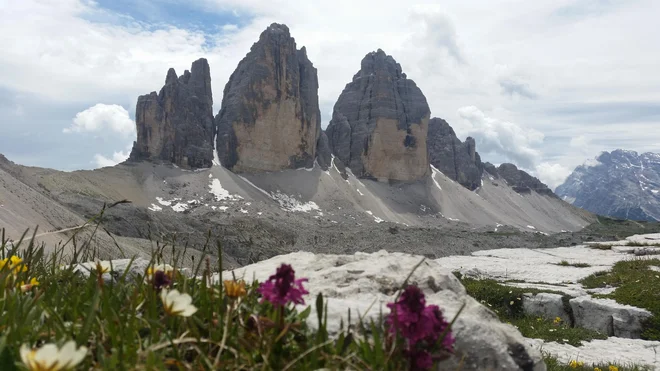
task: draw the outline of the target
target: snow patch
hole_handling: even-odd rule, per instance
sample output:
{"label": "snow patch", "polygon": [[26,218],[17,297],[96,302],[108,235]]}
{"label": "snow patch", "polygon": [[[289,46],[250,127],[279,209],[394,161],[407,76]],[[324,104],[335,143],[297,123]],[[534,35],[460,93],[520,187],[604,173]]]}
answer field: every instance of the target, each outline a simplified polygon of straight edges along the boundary
{"label": "snow patch", "polygon": [[370,210],[366,210],[365,212],[374,218],[374,219],[376,223],[380,223],[384,222],[384,220],[374,215]]}
{"label": "snow patch", "polygon": [[212,165],[215,166],[221,166],[221,165],[217,151],[217,147],[216,149],[217,143],[217,132],[214,137],[213,146],[213,158]]}
{"label": "snow patch", "polygon": [[297,212],[295,211],[304,212],[309,212],[313,210],[320,210],[319,206],[315,202],[311,201],[307,202],[302,202],[293,197],[280,192],[276,192],[269,196],[277,201],[282,209],[286,211]]}
{"label": "snow patch", "polygon": [[157,202],[161,205],[164,206],[171,206],[172,202],[175,201],[180,200],[178,199],[174,199],[171,201],[167,201],[160,197],[156,197]]}
{"label": "snow patch", "polygon": [[248,211],[242,208],[239,210],[241,213],[247,214],[248,212]]}
{"label": "snow patch", "polygon": [[213,178],[209,186],[210,190],[209,192],[215,196],[216,201],[220,201],[225,200],[234,201],[239,200],[244,198],[237,195],[232,195],[226,190],[222,186],[220,182],[217,178]]}
{"label": "snow patch", "polygon": [[362,196],[364,196],[364,195],[358,188],[357,190],[358,194]]}
{"label": "snow patch", "polygon": [[173,206],[172,205],[172,210],[176,212],[181,212],[186,211],[189,207],[190,206],[186,203],[178,203]]}
{"label": "snow patch", "polygon": [[150,207],[148,209],[152,211],[162,211],[162,208],[159,206],[152,203]]}
{"label": "snow patch", "polygon": [[439,190],[442,190],[441,186],[439,184],[436,180],[435,178],[436,174],[441,173],[439,170],[432,165],[431,164],[432,174],[432,179],[435,184]]}
{"label": "snow patch", "polygon": [[535,229],[537,228],[531,225],[527,225],[526,227],[530,229],[536,230]]}

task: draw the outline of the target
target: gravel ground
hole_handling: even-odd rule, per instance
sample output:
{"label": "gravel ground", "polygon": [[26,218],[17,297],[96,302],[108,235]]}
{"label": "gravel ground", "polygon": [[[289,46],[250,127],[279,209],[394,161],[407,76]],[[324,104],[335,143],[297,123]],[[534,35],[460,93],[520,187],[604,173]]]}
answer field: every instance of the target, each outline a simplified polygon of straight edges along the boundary
{"label": "gravel ground", "polygon": [[[604,219],[598,219],[559,201],[535,195],[521,196],[510,191],[504,186],[486,182],[480,194],[462,189],[443,176],[432,178],[425,184],[391,186],[350,178],[346,180],[331,172],[296,170],[262,176],[241,177],[219,167],[194,172],[148,163],[68,173],[53,170],[19,166],[0,159],[0,206],[0,228],[5,228],[10,238],[37,224],[53,230],[77,226],[103,209],[103,205],[124,199],[132,201],[106,210],[92,247],[104,258],[138,255],[147,258],[157,250],[168,256],[186,251],[185,264],[201,259],[203,250],[212,255],[217,254],[217,241],[222,245],[225,266],[232,267],[244,265],[280,254],[297,251],[350,254],[357,251],[370,252],[381,250],[406,252],[434,258],[467,254],[479,250],[501,248],[570,246],[581,242],[617,239],[631,234],[658,232],[658,224],[627,222],[618,223]],[[40,241],[52,245],[56,239],[70,237],[73,231],[51,236]],[[501,206],[501,219],[510,221],[515,226],[504,226],[492,221]],[[569,227],[578,232],[540,233]],[[462,220],[470,219],[470,224],[458,220],[450,215],[460,215]],[[90,228],[81,233],[89,238]]]}

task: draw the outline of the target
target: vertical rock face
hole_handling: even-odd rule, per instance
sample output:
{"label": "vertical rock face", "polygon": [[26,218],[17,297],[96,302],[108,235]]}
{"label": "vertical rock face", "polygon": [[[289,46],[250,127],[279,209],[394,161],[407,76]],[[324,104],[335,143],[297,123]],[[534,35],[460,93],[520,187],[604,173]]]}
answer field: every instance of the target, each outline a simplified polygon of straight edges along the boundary
{"label": "vertical rock face", "polygon": [[361,62],[361,69],[346,86],[335,105],[331,122],[326,131],[332,153],[358,177],[373,178],[383,181],[400,181],[409,182],[421,179],[429,172],[429,166],[426,143],[430,110],[425,97],[413,81],[407,78],[400,66],[394,59],[380,50],[367,54]]}
{"label": "vertical rock face", "polygon": [[483,166],[479,155],[476,151],[476,146],[473,138],[468,137],[464,143],[460,141],[451,127],[445,120],[438,118],[432,118],[429,122],[427,143],[429,159],[430,163],[444,174],[470,190],[474,190],[480,186],[483,170]]}
{"label": "vertical rock face", "polygon": [[133,161],[146,160],[160,160],[170,162],[184,168],[199,168],[211,166],[213,157],[213,146],[212,142],[214,129],[213,119],[210,69],[207,60],[202,58],[193,63],[190,71],[186,70],[179,78],[173,68],[168,71],[165,84],[158,94],[154,92],[139,97],[136,107],[137,140],[134,144],[130,157]]}
{"label": "vertical rock face", "polygon": [[321,132],[317,72],[307,57],[305,47],[297,51],[295,41],[290,35],[289,30],[285,25],[273,24],[265,30],[246,56],[239,64],[225,87],[221,110],[215,118],[217,129],[217,151],[222,165],[236,172],[261,172],[313,166],[317,144]]}

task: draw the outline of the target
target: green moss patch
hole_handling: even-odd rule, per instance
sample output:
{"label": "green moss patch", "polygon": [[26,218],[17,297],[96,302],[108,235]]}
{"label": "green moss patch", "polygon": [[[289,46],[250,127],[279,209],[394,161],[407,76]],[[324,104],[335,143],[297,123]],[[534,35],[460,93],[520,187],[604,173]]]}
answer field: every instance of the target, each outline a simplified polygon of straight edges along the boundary
{"label": "green moss patch", "polygon": [[515,325],[525,337],[542,339],[546,341],[555,341],[559,343],[567,343],[578,347],[584,341],[595,339],[606,339],[607,336],[594,331],[581,328],[574,328],[568,323],[535,317],[524,314],[522,302],[523,294],[528,293],[536,294],[542,292],[547,292],[562,295],[566,312],[570,314],[571,310],[568,300],[570,297],[560,292],[544,291],[538,289],[510,287],[491,279],[480,280],[463,277],[455,273],[465,287],[468,294],[494,311],[502,321]]}
{"label": "green moss patch", "polygon": [[604,297],[613,299],[622,304],[630,305],[649,310],[654,316],[644,324],[644,330],[641,335],[643,339],[660,341],[660,272],[656,272],[650,269],[650,266],[660,266],[660,259],[637,259],[628,261],[622,261],[615,264],[611,271],[598,272],[581,280],[582,285],[587,288],[595,288],[611,286],[616,287],[615,292]]}

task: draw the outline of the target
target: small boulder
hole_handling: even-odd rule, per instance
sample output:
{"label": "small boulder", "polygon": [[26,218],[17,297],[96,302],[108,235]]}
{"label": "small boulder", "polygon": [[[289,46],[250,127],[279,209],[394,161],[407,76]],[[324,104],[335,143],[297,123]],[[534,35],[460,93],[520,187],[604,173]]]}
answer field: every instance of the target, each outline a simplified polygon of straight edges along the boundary
{"label": "small boulder", "polygon": [[562,319],[563,322],[571,324],[571,317],[564,307],[563,299],[562,295],[550,293],[539,293],[537,294],[524,294],[523,299],[523,307],[524,313],[534,316],[539,316],[548,319],[554,319],[558,317]]}
{"label": "small boulder", "polygon": [[607,335],[625,338],[638,339],[641,335],[643,321],[651,317],[651,313],[644,309],[618,303],[611,299],[603,299],[593,298],[589,296],[583,296],[569,300],[575,320],[575,326],[597,331]]}

